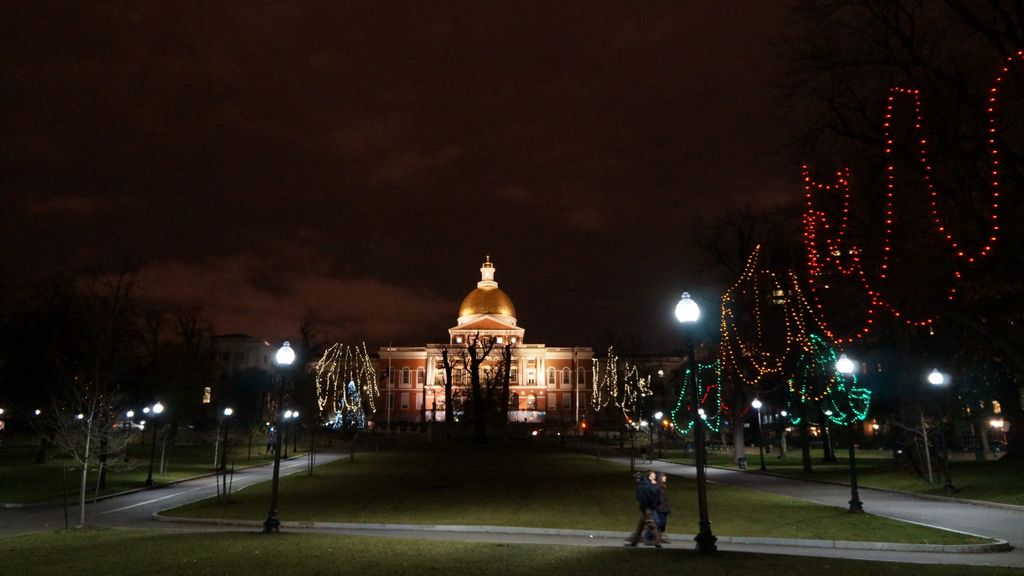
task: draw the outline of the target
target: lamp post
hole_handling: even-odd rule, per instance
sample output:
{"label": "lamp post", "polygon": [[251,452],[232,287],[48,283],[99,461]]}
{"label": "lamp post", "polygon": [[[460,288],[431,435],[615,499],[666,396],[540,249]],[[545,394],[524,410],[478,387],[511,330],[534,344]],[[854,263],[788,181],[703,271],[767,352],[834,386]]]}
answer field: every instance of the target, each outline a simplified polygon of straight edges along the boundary
{"label": "lamp post", "polygon": [[659,458],[663,458],[664,433],[664,429],[663,412],[659,411],[653,415],[654,421],[652,422],[652,426],[657,425],[659,430],[658,434],[659,442]]}
{"label": "lamp post", "polygon": [[766,468],[764,456],[764,443],[762,430],[761,411],[762,403],[757,397],[752,401],[751,406],[756,409],[758,422],[758,440],[760,463],[760,471],[766,471]]}
{"label": "lamp post", "polygon": [[[949,461],[950,452],[945,437],[945,426],[944,421],[946,402],[942,401],[943,408],[939,423],[939,448],[943,455],[944,469],[944,486],[943,488],[946,493],[955,493],[956,489],[951,480]],[[949,382],[949,378],[944,374],[936,369],[932,369],[927,378],[928,382],[934,387],[945,387]]]}
{"label": "lamp post", "polygon": [[[268,515],[264,523],[263,533],[278,533],[280,524],[277,511],[280,466],[281,456],[281,429],[282,419],[281,406],[283,402],[283,374],[279,373],[277,387],[277,402],[275,407],[277,435],[275,433],[274,461],[270,502]],[[295,352],[290,346],[289,342],[285,341],[274,357],[281,373],[295,361]]]}
{"label": "lamp post", "polygon": [[[851,498],[849,502],[849,512],[857,513],[864,512],[862,503],[859,498],[857,470],[856,465],[854,423],[852,419],[847,423],[849,463],[850,473]],[[845,375],[853,374],[855,367],[854,363],[843,353],[836,363],[836,369],[840,374]]]}
{"label": "lamp post", "polygon": [[148,414],[152,418],[153,424],[153,432],[151,442],[151,456],[148,469],[148,474],[144,484],[147,486],[153,486],[153,470],[155,457],[156,439],[157,432],[156,419],[164,410],[164,406],[160,402],[156,402],[153,406],[144,408],[144,413]]}
{"label": "lamp post", "polygon": [[283,458],[288,460],[288,446],[289,444],[287,435],[288,433],[288,424],[293,417],[293,410],[286,410],[283,415],[284,424],[280,426],[278,432],[285,435],[283,442],[284,452]]}
{"label": "lamp post", "polygon": [[219,469],[223,472],[226,468],[226,461],[228,453],[228,424],[227,419],[233,415],[233,409],[230,407],[226,407],[223,411],[223,417],[221,422],[222,432],[222,456],[219,463]]}
{"label": "lamp post", "polygon": [[125,447],[123,461],[128,463],[129,459],[130,431],[131,433],[132,420],[135,414],[133,410],[128,410],[125,415],[126,417],[124,424],[125,424]]}
{"label": "lamp post", "polygon": [[676,306],[675,313],[677,320],[687,328],[687,348],[690,366],[690,386],[691,414],[695,439],[695,460],[699,513],[699,531],[695,538],[698,552],[711,553],[717,550],[716,542],[717,538],[713,535],[708,512],[705,461],[704,422],[698,412],[700,397],[697,387],[697,365],[693,340],[693,327],[701,315],[699,307],[690,297],[688,292],[684,292]]}

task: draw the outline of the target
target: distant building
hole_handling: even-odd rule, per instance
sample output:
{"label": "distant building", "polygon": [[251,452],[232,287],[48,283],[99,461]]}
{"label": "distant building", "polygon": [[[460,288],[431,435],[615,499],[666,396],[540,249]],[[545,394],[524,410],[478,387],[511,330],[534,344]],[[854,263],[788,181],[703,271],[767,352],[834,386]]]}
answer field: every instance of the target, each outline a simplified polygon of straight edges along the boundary
{"label": "distant building", "polygon": [[590,410],[593,388],[592,348],[586,347],[556,347],[525,342],[525,328],[519,326],[513,302],[494,279],[495,269],[488,256],[480,269],[481,279],[462,301],[455,326],[448,329],[448,342],[418,346],[382,347],[379,351],[379,361],[383,380],[380,385],[382,397],[378,403],[377,425],[419,422],[423,420],[443,420],[445,412],[445,373],[441,353],[446,347],[452,364],[453,410],[461,417],[463,406],[470,394],[470,374],[462,356],[467,344],[475,339],[485,346],[493,341],[494,347],[482,366],[481,379],[492,377],[501,366],[502,347],[510,343],[512,347],[512,364],[510,368],[509,421],[539,423],[571,427],[585,421]]}
{"label": "distant building", "polygon": [[211,340],[214,358],[215,374],[214,384],[204,388],[202,403],[209,404],[231,397],[231,387],[236,377],[245,370],[258,369],[270,373],[274,371],[273,356],[276,350],[268,341],[243,334],[215,335]]}

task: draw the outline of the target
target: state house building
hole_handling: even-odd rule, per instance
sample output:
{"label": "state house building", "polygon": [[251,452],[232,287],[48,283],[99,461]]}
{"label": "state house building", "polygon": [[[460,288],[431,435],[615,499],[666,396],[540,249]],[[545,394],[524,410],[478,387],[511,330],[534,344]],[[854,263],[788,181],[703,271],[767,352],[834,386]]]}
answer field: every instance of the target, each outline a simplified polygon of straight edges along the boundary
{"label": "state house building", "polygon": [[385,377],[380,386],[382,397],[378,402],[377,423],[386,425],[445,419],[444,370],[441,351],[447,347],[450,361],[453,365],[453,409],[457,418],[461,417],[464,402],[470,395],[469,362],[463,363],[462,354],[467,344],[477,337],[483,350],[493,341],[494,347],[481,366],[481,382],[485,382],[491,371],[500,369],[503,346],[511,342],[512,364],[510,370],[509,421],[539,423],[570,427],[587,420],[592,397],[593,353],[590,347],[554,347],[526,342],[524,328],[518,325],[515,308],[511,300],[494,279],[495,269],[488,256],[480,269],[481,279],[462,301],[455,326],[448,329],[448,342],[415,347],[384,347],[379,350],[380,366]]}

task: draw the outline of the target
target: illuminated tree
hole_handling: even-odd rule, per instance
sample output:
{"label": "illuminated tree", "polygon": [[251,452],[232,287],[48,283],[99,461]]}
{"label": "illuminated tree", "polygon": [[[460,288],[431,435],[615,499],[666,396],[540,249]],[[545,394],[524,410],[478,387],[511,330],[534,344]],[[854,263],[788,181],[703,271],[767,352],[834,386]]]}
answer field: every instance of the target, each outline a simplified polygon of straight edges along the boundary
{"label": "illuminated tree", "polygon": [[375,402],[380,393],[377,384],[376,371],[364,344],[357,346],[350,346],[340,342],[328,347],[316,365],[317,423],[321,417],[336,427],[348,429],[363,429],[366,425],[366,414],[373,414],[376,409]]}
{"label": "illuminated tree", "polygon": [[1022,118],[1024,21],[1003,2],[950,0],[944,2],[855,0],[838,4],[808,1],[797,2],[797,33],[789,43],[791,95],[800,102],[803,133],[793,138],[811,168],[805,169],[805,238],[814,305],[825,311],[829,321],[825,335],[838,342],[863,341],[866,346],[884,345],[893,349],[922,350],[938,338],[957,340],[956,371],[972,374],[977,363],[1002,364],[998,372],[1011,374],[990,391],[1009,412],[1009,455],[1024,455],[1024,413],[1019,402],[1024,363],[1024,259],[1013,247],[1024,244],[1024,126]]}

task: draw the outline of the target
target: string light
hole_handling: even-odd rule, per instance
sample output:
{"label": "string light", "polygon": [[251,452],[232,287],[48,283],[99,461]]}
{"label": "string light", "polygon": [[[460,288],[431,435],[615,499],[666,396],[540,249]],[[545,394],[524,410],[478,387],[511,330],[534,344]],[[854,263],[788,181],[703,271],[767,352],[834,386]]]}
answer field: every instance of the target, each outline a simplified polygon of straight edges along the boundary
{"label": "string light", "polygon": [[[728,407],[723,403],[721,393],[722,387],[721,383],[722,365],[721,360],[708,364],[697,363],[697,384],[699,391],[699,401],[698,412],[708,429],[714,432],[720,432],[724,413],[728,412]],[[684,370],[684,380],[676,405],[671,413],[672,428],[680,435],[688,434],[693,427],[692,408],[689,400],[690,396],[688,389],[691,380],[689,366]]]}
{"label": "string light", "polygon": [[816,334],[811,334],[809,338],[812,348],[800,357],[794,376],[787,381],[790,394],[786,409],[794,425],[800,422],[799,411],[793,409],[792,402],[796,401],[802,404],[816,404],[821,406],[827,418],[840,425],[847,425],[866,418],[870,407],[871,392],[867,389],[859,387],[855,374],[843,374],[837,370],[836,365],[838,358],[835,348],[824,338]]}
{"label": "string light", "polygon": [[618,358],[614,352],[613,347],[609,347],[607,358],[603,367],[597,358],[592,359],[595,379],[593,402],[595,411],[599,411],[608,406],[614,404],[621,410],[626,422],[631,426],[639,427],[643,398],[652,394],[649,377],[641,377],[637,366],[625,362],[620,371]]}
{"label": "string light", "polygon": [[366,423],[366,414],[376,412],[375,399],[379,397],[377,382],[376,371],[364,343],[359,347],[336,343],[327,349],[316,366],[316,381],[318,416],[328,412],[328,419],[338,425],[342,425],[352,422],[362,429]]}
{"label": "string light", "polygon": [[[792,366],[798,356],[813,350],[813,345],[809,339],[809,331],[822,325],[803,292],[794,273],[780,274],[761,268],[761,246],[756,246],[749,257],[739,279],[723,294],[721,308],[721,329],[722,339],[721,352],[722,370],[748,387],[757,388],[766,376],[784,373],[787,366]],[[781,308],[783,323],[783,338],[775,350],[771,350],[767,343],[780,341],[776,334],[765,336],[764,319],[765,294],[773,294],[770,306]],[[743,311],[742,318],[751,318],[749,323],[740,322],[737,308]]]}
{"label": "string light", "polygon": [[[860,258],[862,250],[848,238],[848,216],[850,208],[850,172],[847,167],[836,173],[834,183],[821,183],[813,179],[807,166],[802,171],[806,205],[803,221],[809,285],[819,312],[823,307],[819,293],[828,286],[819,281],[832,270],[863,290],[866,298],[865,314],[860,326],[840,337],[826,328],[826,333],[838,343],[861,339],[869,334],[878,311],[884,310],[907,325],[925,327],[934,324],[934,314],[913,319],[884,297],[883,289],[892,275],[893,231],[899,220],[895,209],[896,189],[896,168],[893,158],[896,145],[892,127],[896,124],[895,105],[898,99],[911,98],[913,110],[912,134],[917,150],[922,181],[926,189],[928,200],[928,216],[936,233],[948,247],[955,265],[946,291],[946,300],[953,300],[957,293],[957,284],[963,277],[965,268],[991,253],[1000,232],[999,218],[1001,173],[997,132],[998,96],[1001,84],[1011,71],[1011,65],[1024,60],[1024,50],[1010,57],[987,91],[985,105],[989,192],[985,227],[977,247],[971,248],[966,240],[957,238],[948,219],[943,214],[940,207],[940,195],[933,179],[934,170],[928,156],[928,140],[923,133],[923,116],[920,90],[898,87],[892,88],[887,99],[883,124],[884,155],[888,160],[886,164],[881,253],[876,266],[868,268],[877,271],[870,279]],[[837,222],[830,220],[825,210],[817,205],[817,196],[841,194],[840,211]]]}

